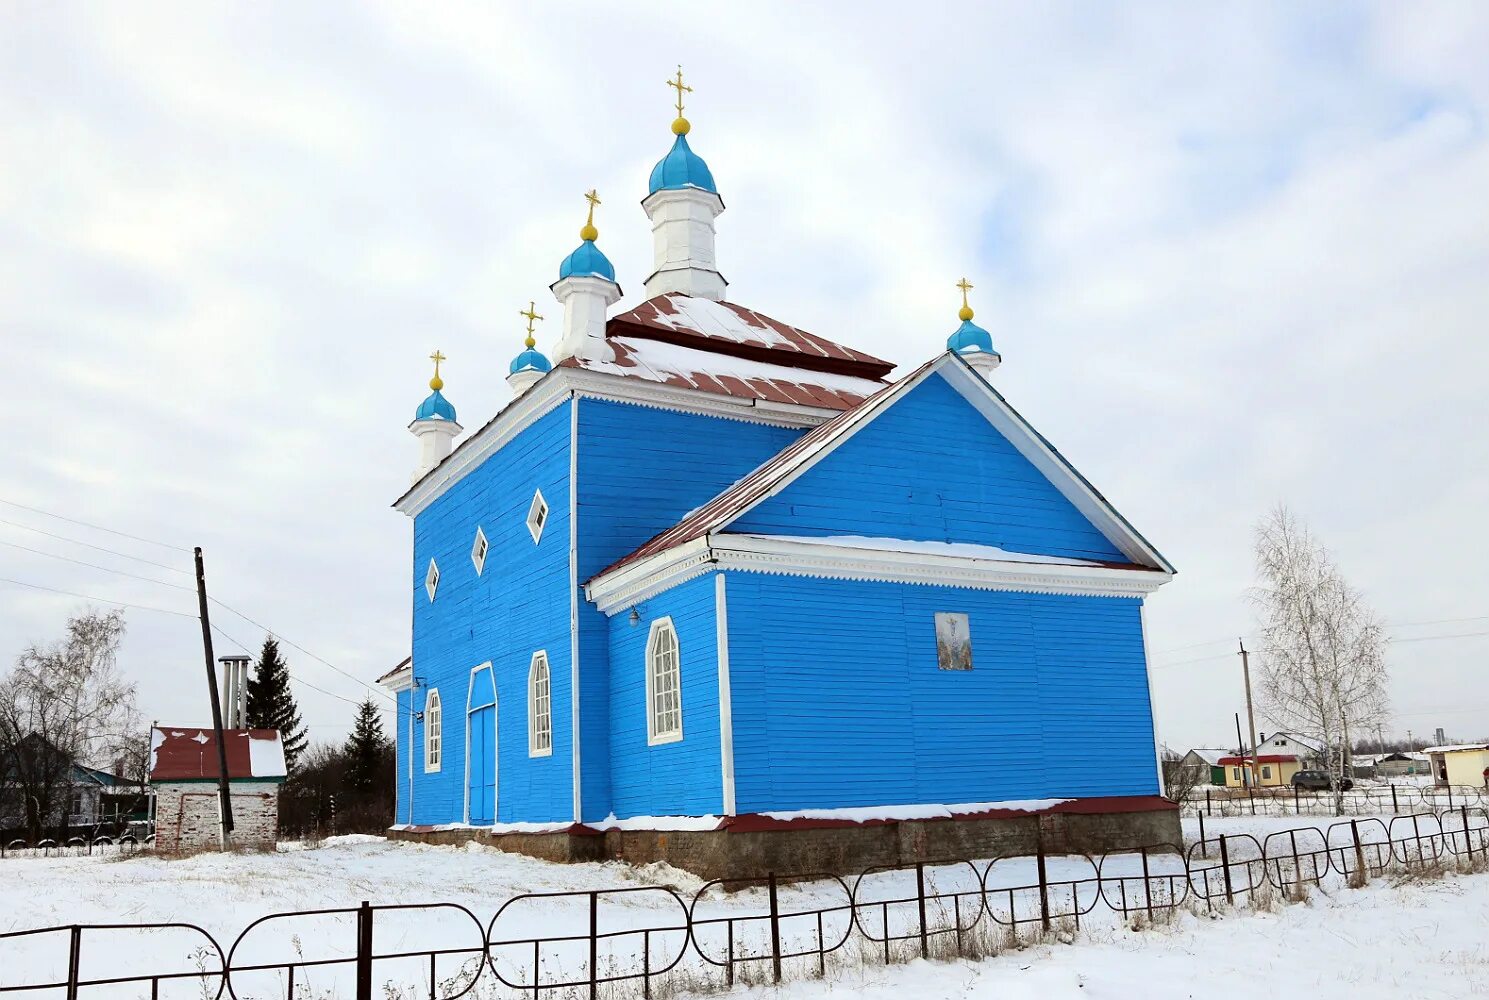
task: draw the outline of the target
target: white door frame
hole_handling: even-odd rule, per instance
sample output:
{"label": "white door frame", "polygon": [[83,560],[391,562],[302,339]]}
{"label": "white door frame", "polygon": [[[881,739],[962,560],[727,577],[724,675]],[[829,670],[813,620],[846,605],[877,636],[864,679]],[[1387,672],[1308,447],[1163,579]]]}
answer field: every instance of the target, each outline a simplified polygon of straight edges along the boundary
{"label": "white door frame", "polygon": [[[465,719],[465,764],[463,821],[466,826],[471,824],[470,812],[471,716],[473,711],[488,707],[493,708],[493,740],[491,750],[491,759],[493,782],[493,824],[496,818],[497,794],[499,787],[497,780],[497,763],[499,758],[497,738],[497,700],[495,680],[491,660],[471,668],[468,686]],[[474,687],[477,675],[483,671],[490,675],[491,700],[473,704]]]}

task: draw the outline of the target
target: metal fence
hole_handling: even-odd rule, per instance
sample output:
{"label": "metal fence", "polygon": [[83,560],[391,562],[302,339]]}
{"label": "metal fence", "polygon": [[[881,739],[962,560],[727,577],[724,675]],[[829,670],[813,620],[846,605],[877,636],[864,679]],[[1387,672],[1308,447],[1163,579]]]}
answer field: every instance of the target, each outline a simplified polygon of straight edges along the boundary
{"label": "metal fence", "polygon": [[[1103,855],[1007,856],[980,864],[956,858],[868,869],[849,879],[829,873],[774,874],[709,882],[689,897],[659,886],[520,894],[504,901],[484,924],[473,911],[453,903],[371,905],[269,914],[251,922],[226,948],[200,926],[179,923],[71,925],[0,933],[0,997],[122,997],[284,1000],[339,994],[326,988],[325,976],[338,975],[358,1000],[381,996],[454,1000],[482,987],[481,996],[596,996],[608,984],[626,984],[644,998],[673,970],[721,970],[727,985],[738,975],[777,982],[789,973],[825,974],[828,956],[857,941],[855,960],[893,961],[902,957],[987,953],[991,943],[1028,928],[1077,930],[1100,907],[1127,920],[1156,920],[1183,906],[1212,908],[1246,902],[1265,887],[1293,896],[1337,874],[1353,885],[1389,872],[1420,870],[1460,859],[1473,867],[1489,860],[1489,809],[1461,804],[1454,809],[1280,830],[1260,838],[1249,834],[1203,836],[1188,847],[1165,843]],[[713,980],[693,979],[689,988],[706,988]],[[28,966],[37,979],[14,981]],[[185,958],[152,964],[171,952]]]}
{"label": "metal fence", "polygon": [[[1308,791],[1293,787],[1257,787],[1253,788],[1202,786],[1192,790],[1184,804],[1188,811],[1198,810],[1211,817],[1311,815],[1335,815],[1335,794],[1330,791]],[[1410,784],[1389,784],[1385,786],[1356,787],[1342,793],[1343,815],[1409,814],[1423,810],[1438,811],[1489,806],[1489,791],[1475,786],[1425,786]]]}
{"label": "metal fence", "polygon": [[130,834],[116,837],[104,835],[94,836],[72,836],[61,840],[46,838],[33,842],[20,838],[7,839],[0,838],[0,859],[18,858],[88,856],[96,853],[113,852],[126,854],[153,847],[156,838],[152,833],[142,839]]}

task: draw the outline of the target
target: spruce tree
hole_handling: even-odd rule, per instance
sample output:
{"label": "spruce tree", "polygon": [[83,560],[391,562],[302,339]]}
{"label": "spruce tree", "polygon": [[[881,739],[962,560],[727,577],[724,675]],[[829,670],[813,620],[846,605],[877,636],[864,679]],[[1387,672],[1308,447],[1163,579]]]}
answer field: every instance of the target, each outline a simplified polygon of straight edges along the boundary
{"label": "spruce tree", "polygon": [[359,706],[354,727],[347,739],[343,749],[346,786],[355,793],[364,794],[377,791],[393,747],[384,732],[380,715],[370,696]]}
{"label": "spruce tree", "polygon": [[283,744],[287,768],[292,772],[306,745],[306,733],[289,682],[289,672],[276,640],[271,636],[266,638],[252,678],[248,680],[247,703],[247,721],[250,728],[274,729],[279,731]]}

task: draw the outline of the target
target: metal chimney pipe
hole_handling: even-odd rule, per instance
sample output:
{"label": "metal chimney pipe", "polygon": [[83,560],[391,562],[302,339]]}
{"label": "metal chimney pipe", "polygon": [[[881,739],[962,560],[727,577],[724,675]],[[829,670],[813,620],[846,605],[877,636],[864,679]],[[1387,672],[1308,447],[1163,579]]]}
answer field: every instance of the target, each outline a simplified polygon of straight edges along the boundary
{"label": "metal chimney pipe", "polygon": [[225,712],[224,728],[241,728],[245,725],[246,715],[246,673],[249,657],[241,655],[219,657],[223,670],[223,696],[222,700]]}

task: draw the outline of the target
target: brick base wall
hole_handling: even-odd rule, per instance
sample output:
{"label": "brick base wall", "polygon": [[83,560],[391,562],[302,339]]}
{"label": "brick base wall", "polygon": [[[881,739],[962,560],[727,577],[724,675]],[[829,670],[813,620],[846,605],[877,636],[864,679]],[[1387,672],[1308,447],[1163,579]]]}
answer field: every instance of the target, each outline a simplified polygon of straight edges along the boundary
{"label": "brick base wall", "polygon": [[705,831],[594,831],[580,826],[564,832],[540,834],[497,834],[481,829],[439,830],[400,829],[387,831],[390,839],[442,844],[479,843],[560,863],[614,859],[640,865],[661,860],[706,879],[748,877],[770,873],[854,873],[872,866],[896,866],[931,860],[978,859],[1035,854],[1041,847],[1049,853],[1098,853],[1167,843],[1183,845],[1178,808],[1153,801],[1145,808],[1125,807],[1104,811],[1056,811],[990,818],[959,818],[862,824],[779,825],[761,829],[744,822],[733,828]]}
{"label": "brick base wall", "polygon": [[[220,816],[217,786],[203,782],[172,783],[156,783],[156,850],[162,854],[179,855],[219,849]],[[278,828],[278,787],[272,784],[250,783],[231,783],[230,794],[234,820],[233,847],[240,850],[271,851],[276,849]]]}

